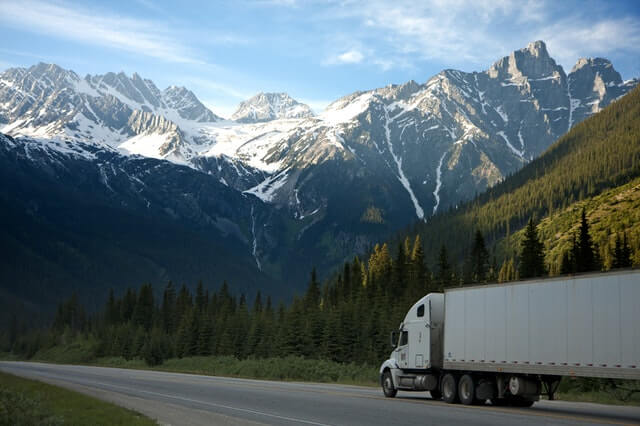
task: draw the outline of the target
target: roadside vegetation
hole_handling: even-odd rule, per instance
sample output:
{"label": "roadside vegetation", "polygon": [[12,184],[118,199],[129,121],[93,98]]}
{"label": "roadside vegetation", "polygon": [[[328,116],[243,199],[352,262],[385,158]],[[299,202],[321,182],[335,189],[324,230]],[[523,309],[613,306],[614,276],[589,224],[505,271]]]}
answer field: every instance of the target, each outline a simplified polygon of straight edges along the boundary
{"label": "roadside vegetation", "polygon": [[31,425],[53,426],[62,425],[156,425],[154,421],[135,412],[65,389],[40,382],[17,377],[12,375],[0,372],[0,426]]}
{"label": "roadside vegetation", "polygon": [[126,360],[120,357],[100,358],[95,360],[92,365],[123,368],[150,369],[174,372],[229,377],[284,381],[303,381],[319,383],[333,383],[369,386],[378,385],[379,381],[378,367],[348,363],[340,363],[324,360],[316,360],[295,356],[288,356],[281,358],[267,358],[263,359],[251,358],[240,360],[232,356],[196,356],[184,358],[173,358],[165,361],[161,366],[149,367],[142,359]]}

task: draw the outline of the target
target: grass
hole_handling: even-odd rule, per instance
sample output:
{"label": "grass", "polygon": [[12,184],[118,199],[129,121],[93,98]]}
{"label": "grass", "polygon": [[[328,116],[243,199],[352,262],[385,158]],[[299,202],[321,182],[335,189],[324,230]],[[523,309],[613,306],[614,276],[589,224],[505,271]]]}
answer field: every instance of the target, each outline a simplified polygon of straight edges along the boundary
{"label": "grass", "polygon": [[640,406],[640,397],[634,397],[628,400],[622,400],[614,393],[610,393],[602,391],[593,391],[589,392],[578,392],[560,393],[556,394],[556,399],[559,400],[577,402],[585,402],[602,404],[628,406]]}
{"label": "grass", "polygon": [[333,383],[370,386],[378,384],[378,368],[372,366],[352,364],[342,364],[330,361],[306,359],[301,357],[289,356],[282,358],[257,359],[251,358],[240,360],[230,356],[219,356],[175,358],[167,360],[160,366],[149,367],[141,360],[137,359],[128,361],[120,357],[100,358],[90,364],[110,367],[157,370],[163,371],[243,378],[284,381],[302,381],[324,383]]}
{"label": "grass", "polygon": [[587,378],[565,378],[561,383],[555,398],[562,400],[578,402],[590,402],[603,404],[640,406],[640,382],[632,380],[614,380]]}
{"label": "grass", "polygon": [[156,425],[154,421],[135,412],[66,389],[0,372],[0,426],[9,425],[127,425],[137,426]]}

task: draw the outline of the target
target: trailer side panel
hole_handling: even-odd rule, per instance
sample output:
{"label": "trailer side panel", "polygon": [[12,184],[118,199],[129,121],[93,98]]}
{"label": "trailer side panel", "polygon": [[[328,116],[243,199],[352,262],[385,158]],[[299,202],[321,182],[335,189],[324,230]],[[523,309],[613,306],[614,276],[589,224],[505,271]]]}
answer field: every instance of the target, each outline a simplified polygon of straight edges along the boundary
{"label": "trailer side panel", "polygon": [[444,368],[451,369],[503,372],[525,372],[535,374],[547,374],[640,379],[640,315],[640,271],[624,271],[605,274],[592,274],[581,276],[447,290],[445,294]]}

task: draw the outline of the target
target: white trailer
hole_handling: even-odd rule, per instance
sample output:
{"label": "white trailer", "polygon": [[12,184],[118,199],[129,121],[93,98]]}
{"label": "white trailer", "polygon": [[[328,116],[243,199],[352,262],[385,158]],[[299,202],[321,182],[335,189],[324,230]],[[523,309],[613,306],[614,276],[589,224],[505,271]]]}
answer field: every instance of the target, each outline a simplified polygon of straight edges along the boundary
{"label": "white trailer", "polygon": [[393,352],[380,368],[381,385],[386,396],[393,397],[399,391],[429,391],[434,398],[443,398],[446,402],[472,404],[489,400],[494,404],[530,406],[545,392],[551,399],[563,375],[640,380],[640,270],[626,270],[614,272],[524,281],[513,283],[456,288],[426,295],[411,307],[400,326],[399,333],[392,333]]}

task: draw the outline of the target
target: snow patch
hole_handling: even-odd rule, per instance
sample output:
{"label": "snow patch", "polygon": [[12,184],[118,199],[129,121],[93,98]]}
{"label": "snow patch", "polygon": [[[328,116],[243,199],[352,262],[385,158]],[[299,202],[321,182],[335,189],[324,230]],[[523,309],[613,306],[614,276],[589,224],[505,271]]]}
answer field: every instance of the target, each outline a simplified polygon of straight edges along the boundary
{"label": "snow patch", "polygon": [[251,208],[252,230],[253,241],[252,248],[252,254],[256,262],[256,264],[259,270],[262,271],[262,269],[260,261],[257,255],[257,240],[255,230],[255,222],[254,207],[253,204]]}
{"label": "snow patch", "polygon": [[506,112],[504,112],[502,105],[501,105],[494,109],[501,117],[502,119],[505,123],[508,123],[509,119],[509,118]]}
{"label": "snow patch", "polygon": [[416,211],[416,214],[419,219],[424,219],[424,212],[417,199],[412,189],[408,180],[404,174],[402,168],[402,159],[397,157],[394,152],[390,137],[389,120],[390,122],[388,111],[385,105],[384,109],[385,117],[385,134],[388,147],[389,151],[395,162],[397,167],[398,176],[397,176],[402,185],[403,185],[409,194],[412,202]]}
{"label": "snow patch", "polygon": [[505,141],[509,148],[517,155],[522,158],[524,158],[524,151],[521,151],[515,148],[510,142],[504,131],[500,131],[496,133],[501,136]]}
{"label": "snow patch", "polygon": [[518,135],[517,133],[521,146],[522,150],[522,152],[524,152],[525,144],[523,137],[521,133],[521,127],[518,131]]}
{"label": "snow patch", "polygon": [[355,99],[350,101],[343,99],[333,103],[326,108],[318,117],[322,121],[328,125],[333,126],[338,124],[350,122],[357,116],[366,110],[370,103],[373,96],[373,93],[365,93]]}
{"label": "snow patch", "polygon": [[245,193],[254,195],[266,203],[272,202],[276,192],[287,182],[288,175],[288,171],[286,170],[268,177],[258,185],[242,192]]}
{"label": "snow patch", "polygon": [[447,152],[445,151],[441,157],[438,166],[436,170],[436,186],[433,194],[436,202],[433,209],[433,214],[435,214],[439,206],[440,201],[439,192],[441,188],[442,184],[442,179],[441,181],[442,174],[441,170],[445,156],[446,156]]}

